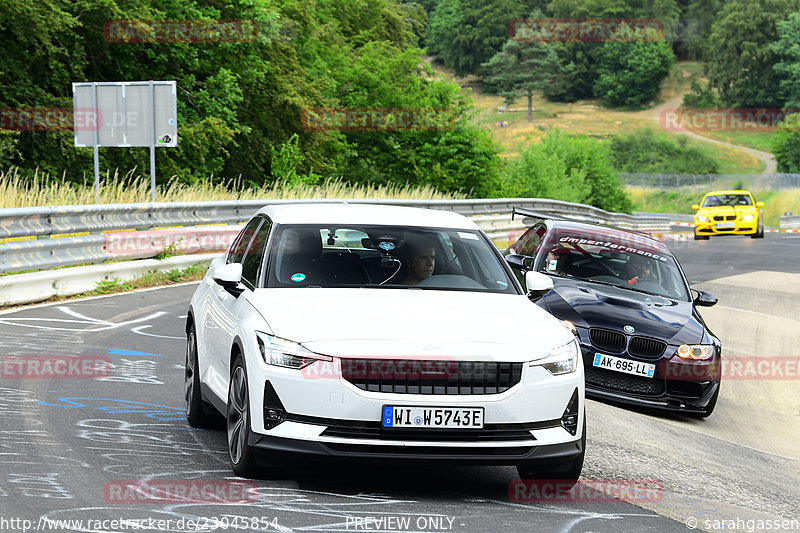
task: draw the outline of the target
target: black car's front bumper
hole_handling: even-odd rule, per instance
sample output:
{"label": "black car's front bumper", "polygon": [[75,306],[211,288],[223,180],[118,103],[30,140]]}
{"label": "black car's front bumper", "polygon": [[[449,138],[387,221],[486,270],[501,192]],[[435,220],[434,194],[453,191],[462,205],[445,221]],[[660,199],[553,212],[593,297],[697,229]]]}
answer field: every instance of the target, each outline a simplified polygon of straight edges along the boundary
{"label": "black car's front bumper", "polygon": [[707,406],[719,388],[719,382],[714,382],[710,385],[706,394],[700,398],[687,398],[667,395],[667,394],[657,397],[638,396],[631,393],[597,388],[586,382],[586,397],[596,399],[667,411],[703,414]]}
{"label": "black car's front bumper", "polygon": [[[717,365],[707,364],[692,366],[687,364],[687,368],[703,368],[708,370],[685,372],[680,371],[681,366],[670,361],[670,357],[665,356],[657,360],[641,361],[657,365],[654,378],[640,377],[613,371],[597,369],[592,365],[595,353],[600,352],[591,346],[582,345],[586,379],[585,385],[587,398],[597,399],[667,411],[703,414],[712,401],[720,386],[719,378],[714,375],[719,363],[718,355],[716,360]],[[618,357],[631,358],[625,354],[613,354]],[[642,360],[630,358],[636,361]]]}

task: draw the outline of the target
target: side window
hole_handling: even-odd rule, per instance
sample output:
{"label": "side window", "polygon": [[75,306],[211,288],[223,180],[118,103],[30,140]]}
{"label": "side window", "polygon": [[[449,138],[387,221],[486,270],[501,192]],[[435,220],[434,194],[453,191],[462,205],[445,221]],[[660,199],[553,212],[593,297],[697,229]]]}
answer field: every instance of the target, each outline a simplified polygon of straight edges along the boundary
{"label": "side window", "polygon": [[541,240],[546,230],[545,226],[538,225],[527,230],[516,242],[511,248],[514,253],[526,256],[534,256],[541,242]]}
{"label": "side window", "polygon": [[235,239],[228,254],[226,263],[241,263],[245,252],[260,223],[263,219],[260,217],[256,217],[249,222]]}
{"label": "side window", "polygon": [[271,227],[270,221],[262,219],[265,222],[260,226],[242,260],[242,279],[248,287],[255,288],[258,277],[258,273],[262,260],[267,241]]}

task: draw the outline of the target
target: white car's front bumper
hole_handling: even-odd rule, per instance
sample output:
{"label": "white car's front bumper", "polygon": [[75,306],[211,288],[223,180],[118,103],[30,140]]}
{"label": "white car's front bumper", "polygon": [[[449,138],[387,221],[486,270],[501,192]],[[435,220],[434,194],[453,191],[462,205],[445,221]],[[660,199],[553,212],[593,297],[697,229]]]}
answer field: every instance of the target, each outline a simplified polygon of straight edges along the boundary
{"label": "white car's front bumper", "polygon": [[[520,382],[500,394],[401,394],[363,390],[341,376],[341,372],[326,372],[310,367],[301,371],[270,366],[256,360],[248,369],[251,407],[251,446],[276,452],[296,452],[321,456],[452,459],[491,464],[510,464],[540,459],[547,460],[572,458],[582,451],[581,441],[584,422],[584,385],[582,365],[571,374],[553,376],[544,368],[523,363]],[[394,429],[381,427],[381,416],[385,405],[398,406],[484,408],[484,429]],[[573,395],[577,395],[577,428],[569,432],[561,421]]]}

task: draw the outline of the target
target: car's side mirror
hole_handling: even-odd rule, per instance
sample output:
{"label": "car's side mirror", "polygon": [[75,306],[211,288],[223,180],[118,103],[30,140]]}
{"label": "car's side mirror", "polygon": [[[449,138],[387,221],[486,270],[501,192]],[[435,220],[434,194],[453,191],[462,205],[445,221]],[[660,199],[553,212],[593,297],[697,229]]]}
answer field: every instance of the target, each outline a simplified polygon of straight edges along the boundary
{"label": "car's side mirror", "polygon": [[756,202],[756,207],[760,208],[764,207],[765,203],[761,201],[757,201],[759,202]]}
{"label": "car's side mirror", "polygon": [[214,281],[235,297],[237,297],[244,291],[239,286],[242,275],[242,263],[229,263],[219,267],[214,271],[213,278]]}
{"label": "car's side mirror", "polygon": [[525,275],[525,280],[528,298],[535,302],[542,298],[546,293],[553,289],[554,286],[552,278],[544,274],[533,271],[528,271]]}
{"label": "car's side mirror", "polygon": [[692,205],[692,209],[695,210],[699,210],[700,208],[701,207],[697,204],[693,204],[695,205]]}
{"label": "car's side mirror", "polygon": [[711,293],[699,290],[694,291],[698,294],[693,301],[694,305],[705,307],[710,307],[716,305],[718,301],[717,297],[712,294]]}
{"label": "car's side mirror", "polygon": [[510,254],[504,258],[511,268],[517,270],[526,271],[531,270],[533,259],[532,257],[516,254]]}

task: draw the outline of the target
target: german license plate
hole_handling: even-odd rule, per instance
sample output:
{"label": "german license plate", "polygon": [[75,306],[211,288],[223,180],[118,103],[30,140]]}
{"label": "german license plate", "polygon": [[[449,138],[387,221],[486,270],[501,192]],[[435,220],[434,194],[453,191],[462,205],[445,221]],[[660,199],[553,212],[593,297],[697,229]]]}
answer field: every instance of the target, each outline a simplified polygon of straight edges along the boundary
{"label": "german license plate", "polygon": [[654,378],[655,364],[644,363],[598,353],[595,353],[593,364],[594,367],[650,378]]}
{"label": "german license plate", "polygon": [[393,406],[383,406],[382,424],[383,428],[456,428],[479,429],[484,427],[484,408],[457,408],[435,407]]}
{"label": "german license plate", "polygon": [[715,224],[716,227],[721,228],[730,228],[735,227],[735,223],[731,222],[720,222]]}

